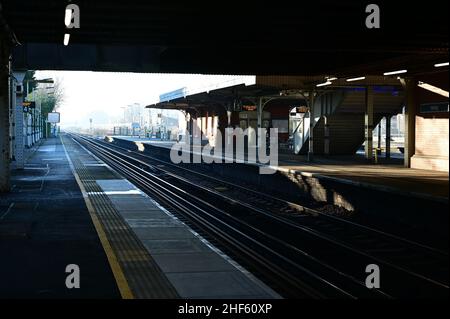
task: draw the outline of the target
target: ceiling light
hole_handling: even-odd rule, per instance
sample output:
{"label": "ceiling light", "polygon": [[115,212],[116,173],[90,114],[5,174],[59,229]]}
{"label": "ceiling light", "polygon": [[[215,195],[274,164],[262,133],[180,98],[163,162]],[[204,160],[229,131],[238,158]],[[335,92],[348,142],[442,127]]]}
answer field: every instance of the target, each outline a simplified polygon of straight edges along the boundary
{"label": "ceiling light", "polygon": [[422,82],[418,82],[418,86],[422,88],[442,96],[449,98],[449,92],[432,85],[427,83]]}
{"label": "ceiling light", "polygon": [[67,32],[64,36],[64,44],[66,47],[69,43],[70,38],[70,34],[67,34]]}
{"label": "ceiling light", "polygon": [[399,70],[397,71],[385,72],[384,74],[385,76],[389,75],[393,75],[398,74],[407,73],[407,70]]}
{"label": "ceiling light", "polygon": [[326,82],[318,84],[315,86],[320,87],[330,85],[333,83],[329,81],[326,81]]}
{"label": "ceiling light", "polygon": [[326,81],[333,81],[339,79],[336,77],[331,77],[326,79],[328,80]]}
{"label": "ceiling light", "polygon": [[449,62],[445,62],[443,63],[438,63],[433,66],[437,67],[440,67],[449,66]]}
{"label": "ceiling light", "polygon": [[73,13],[72,9],[66,9],[65,12],[65,19],[64,19],[66,27],[67,27],[71,24],[72,20],[72,11]]}
{"label": "ceiling light", "polygon": [[350,78],[345,81],[350,82],[361,80],[363,80],[367,77],[362,76],[364,77],[360,77]]}

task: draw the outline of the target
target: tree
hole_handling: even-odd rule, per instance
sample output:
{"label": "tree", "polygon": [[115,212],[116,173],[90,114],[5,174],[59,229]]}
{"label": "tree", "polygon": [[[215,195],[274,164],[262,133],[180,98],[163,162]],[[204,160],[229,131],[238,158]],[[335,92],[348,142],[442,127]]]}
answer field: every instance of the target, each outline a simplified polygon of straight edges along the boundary
{"label": "tree", "polygon": [[56,79],[54,83],[53,87],[51,87],[51,91],[49,92],[48,88],[40,88],[35,91],[35,100],[37,101],[39,100],[41,104],[41,111],[43,116],[46,117],[48,113],[55,111],[60,107],[64,100],[64,91],[62,85],[61,79]]}
{"label": "tree", "polygon": [[62,82],[60,78],[56,78],[54,85],[53,95],[55,103],[54,109],[55,111],[61,106],[64,101],[65,96],[64,93],[64,88],[62,84]]}

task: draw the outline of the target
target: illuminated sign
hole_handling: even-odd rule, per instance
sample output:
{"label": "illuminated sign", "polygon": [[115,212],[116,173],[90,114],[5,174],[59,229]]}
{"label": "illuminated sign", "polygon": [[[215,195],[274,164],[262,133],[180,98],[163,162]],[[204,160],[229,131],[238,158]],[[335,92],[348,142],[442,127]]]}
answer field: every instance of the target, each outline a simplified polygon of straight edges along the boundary
{"label": "illuminated sign", "polygon": [[256,105],[243,105],[242,108],[243,110],[250,111],[255,111],[257,109]]}
{"label": "illuminated sign", "polygon": [[35,102],[33,101],[24,101],[23,104],[22,104],[25,109],[25,107],[28,108],[35,108]]}

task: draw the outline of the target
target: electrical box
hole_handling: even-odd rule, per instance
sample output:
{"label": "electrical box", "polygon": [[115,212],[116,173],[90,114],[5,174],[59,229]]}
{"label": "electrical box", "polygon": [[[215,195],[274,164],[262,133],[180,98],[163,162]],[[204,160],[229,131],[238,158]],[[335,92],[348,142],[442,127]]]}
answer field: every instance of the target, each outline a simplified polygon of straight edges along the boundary
{"label": "electrical box", "polygon": [[22,95],[24,93],[24,89],[23,84],[19,83],[21,84],[17,84],[16,87],[16,94],[18,95]]}

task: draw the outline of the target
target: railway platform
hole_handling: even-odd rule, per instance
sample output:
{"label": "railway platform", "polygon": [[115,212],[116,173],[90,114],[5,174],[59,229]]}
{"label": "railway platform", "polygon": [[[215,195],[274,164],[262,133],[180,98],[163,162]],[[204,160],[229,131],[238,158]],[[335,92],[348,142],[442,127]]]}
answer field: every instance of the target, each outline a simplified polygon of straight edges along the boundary
{"label": "railway platform", "polygon": [[[81,192],[73,175],[60,140],[55,138],[47,140],[31,152],[24,170],[12,170],[12,192],[0,195],[0,298],[118,298],[120,295],[106,256],[91,220]],[[64,271],[69,264],[79,265],[81,276],[81,289],[68,289],[64,283],[68,274]]]}
{"label": "railway platform", "polygon": [[[47,139],[30,157],[23,171],[14,171],[12,192],[0,198],[0,254],[2,261],[0,265],[0,296],[8,298],[38,297],[49,298],[188,298],[222,298],[257,299],[280,298],[279,295],[146,195],[69,137],[63,135],[59,138]],[[67,278],[66,265],[78,265],[80,272],[80,289],[68,289],[65,283]]]}
{"label": "railway platform", "polygon": [[[449,174],[446,172],[407,168],[403,167],[402,162],[394,159],[378,164],[368,163],[362,156],[342,156],[326,157],[316,156],[313,162],[308,162],[306,156],[290,154],[279,154],[278,165],[274,167],[277,171],[293,174],[301,175],[305,177],[314,177],[320,179],[332,180],[336,182],[377,190],[395,193],[401,195],[420,197],[448,202],[449,186]],[[147,144],[156,147],[170,149],[175,142],[171,141],[162,141],[135,137],[123,136],[113,136],[109,138],[127,141],[134,144],[138,143]]]}

